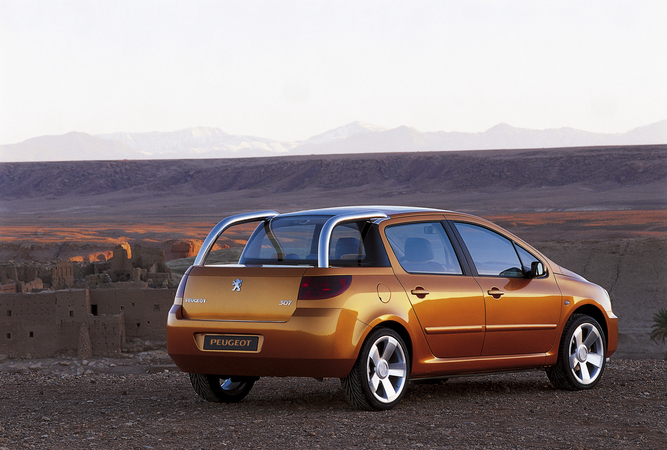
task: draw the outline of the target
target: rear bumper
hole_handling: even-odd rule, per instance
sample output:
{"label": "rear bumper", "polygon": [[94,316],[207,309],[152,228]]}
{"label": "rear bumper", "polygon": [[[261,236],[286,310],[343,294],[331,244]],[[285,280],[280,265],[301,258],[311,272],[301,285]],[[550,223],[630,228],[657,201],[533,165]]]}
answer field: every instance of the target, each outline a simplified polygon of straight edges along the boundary
{"label": "rear bumper", "polygon": [[[342,309],[297,309],[288,322],[249,322],[211,321],[183,319],[180,313],[180,306],[174,305],[169,313],[167,325],[167,349],[172,360],[184,372],[222,375],[255,376],[342,377],[348,375],[356,359],[358,345],[369,327]],[[257,352],[236,351],[203,350],[195,337],[203,334],[246,336],[261,336],[261,346]]]}

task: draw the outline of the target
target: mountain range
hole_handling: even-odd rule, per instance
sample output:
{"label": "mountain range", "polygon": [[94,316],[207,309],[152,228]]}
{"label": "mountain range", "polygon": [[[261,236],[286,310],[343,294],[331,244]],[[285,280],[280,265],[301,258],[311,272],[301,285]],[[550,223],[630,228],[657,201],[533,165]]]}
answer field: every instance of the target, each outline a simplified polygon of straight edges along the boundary
{"label": "mountain range", "polygon": [[537,130],[513,127],[504,123],[495,126],[483,132],[474,133],[458,132],[421,132],[406,125],[391,129],[359,122],[354,122],[301,141],[282,141],[259,137],[227,134],[219,128],[207,127],[190,128],[171,132],[117,133],[94,135],[74,131],[63,135],[35,137],[16,144],[0,145],[0,162],[95,160],[115,160],[237,158],[291,155],[316,155],[354,153],[369,153],[544,148],[583,147],[591,146],[667,144],[667,119],[656,123],[617,134],[594,133],[570,128]]}

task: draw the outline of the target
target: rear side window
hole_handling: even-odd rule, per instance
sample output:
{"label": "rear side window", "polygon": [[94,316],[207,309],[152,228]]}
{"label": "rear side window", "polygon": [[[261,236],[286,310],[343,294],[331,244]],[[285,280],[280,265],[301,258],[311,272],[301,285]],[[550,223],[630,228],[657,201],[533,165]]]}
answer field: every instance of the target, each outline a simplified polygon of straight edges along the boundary
{"label": "rear side window", "polygon": [[447,274],[458,275],[462,274],[462,270],[451,243],[441,223],[437,222],[420,222],[392,226],[385,229],[385,234],[402,268],[409,273],[436,274]]}
{"label": "rear side window", "polygon": [[479,275],[486,276],[519,277],[524,277],[524,270],[514,245],[512,241],[499,234],[481,226],[465,223],[455,223],[455,226],[462,238],[470,254]]}
{"label": "rear side window", "polygon": [[[261,224],[251,236],[241,257],[240,264],[262,264],[317,265],[319,236],[324,224],[329,218],[328,216],[300,216],[279,218]],[[343,223],[334,228],[330,242],[329,257],[331,266],[389,266],[388,259],[380,242],[377,227],[365,222]]]}

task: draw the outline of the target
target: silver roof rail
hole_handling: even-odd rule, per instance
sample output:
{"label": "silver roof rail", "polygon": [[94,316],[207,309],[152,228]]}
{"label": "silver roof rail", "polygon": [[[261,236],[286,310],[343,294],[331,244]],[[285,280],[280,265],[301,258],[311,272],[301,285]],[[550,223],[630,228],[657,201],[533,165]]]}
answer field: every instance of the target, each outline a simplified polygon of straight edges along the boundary
{"label": "silver roof rail", "polygon": [[351,221],[355,221],[367,219],[385,218],[389,217],[385,213],[378,211],[365,211],[367,212],[352,213],[336,215],[327,220],[323,226],[319,237],[318,246],[318,268],[325,268],[329,267],[329,248],[332,232],[335,226],[342,222]]}
{"label": "silver roof rail", "polygon": [[204,242],[194,262],[194,266],[203,266],[213,246],[222,233],[227,229],[234,225],[258,221],[267,220],[279,214],[275,211],[262,211],[257,212],[241,214],[228,217],[219,222],[209,233]]}

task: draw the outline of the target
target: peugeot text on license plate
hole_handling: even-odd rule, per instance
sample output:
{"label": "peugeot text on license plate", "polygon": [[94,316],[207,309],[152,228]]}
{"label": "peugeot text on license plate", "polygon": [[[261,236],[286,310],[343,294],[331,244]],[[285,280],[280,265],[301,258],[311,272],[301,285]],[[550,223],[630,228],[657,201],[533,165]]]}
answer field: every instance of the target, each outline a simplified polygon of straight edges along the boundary
{"label": "peugeot text on license plate", "polygon": [[217,335],[205,335],[204,337],[203,350],[227,350],[250,351],[258,351],[259,336]]}

